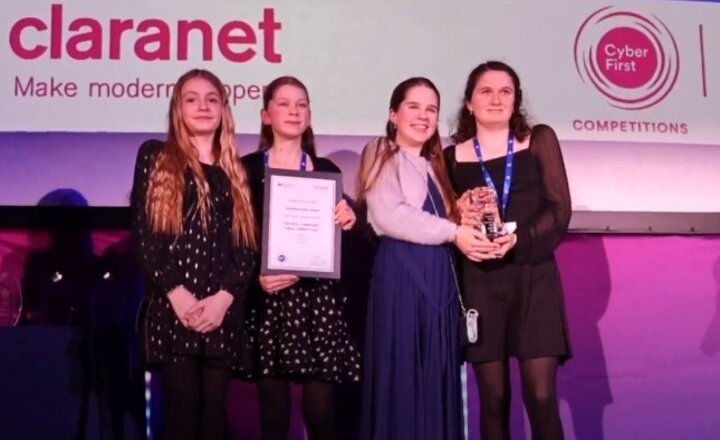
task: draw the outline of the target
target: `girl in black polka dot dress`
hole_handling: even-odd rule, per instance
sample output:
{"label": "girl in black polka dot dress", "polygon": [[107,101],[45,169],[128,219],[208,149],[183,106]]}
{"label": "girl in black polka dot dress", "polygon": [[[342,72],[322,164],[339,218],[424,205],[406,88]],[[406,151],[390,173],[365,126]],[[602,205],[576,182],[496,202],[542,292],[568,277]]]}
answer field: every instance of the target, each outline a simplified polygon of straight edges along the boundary
{"label": "girl in black polka dot dress", "polygon": [[[260,398],[263,439],[287,439],[290,418],[290,383],[295,381],[303,384],[303,415],[307,431],[311,440],[336,438],[333,423],[333,384],[359,380],[360,364],[359,354],[351,340],[343,313],[344,299],[338,289],[338,282],[333,280],[302,278],[292,275],[262,275],[251,290],[248,323],[255,356],[256,372]],[[243,162],[248,173],[258,225],[263,212],[263,183],[265,167],[341,173],[339,169],[331,160],[316,157],[313,134],[310,125],[310,110],[307,89],[300,81],[292,77],[279,77],[266,87],[263,98],[262,120],[259,151],[243,157]],[[354,225],[356,217],[344,199],[335,208],[335,222],[347,231]]]}
{"label": "girl in black polka dot dress", "polygon": [[225,402],[231,370],[242,371],[249,361],[246,340],[241,332],[246,290],[254,274],[256,258],[256,242],[254,218],[246,176],[239,159],[234,141],[234,124],[224,87],[217,77],[207,71],[193,70],[182,76],[175,85],[169,112],[169,132],[166,141],[147,141],[141,147],[137,158],[131,201],[133,220],[132,232],[139,259],[148,281],[148,303],[143,336],[148,364],[159,365],[162,377],[165,427],[164,437],[168,439],[225,439]]}

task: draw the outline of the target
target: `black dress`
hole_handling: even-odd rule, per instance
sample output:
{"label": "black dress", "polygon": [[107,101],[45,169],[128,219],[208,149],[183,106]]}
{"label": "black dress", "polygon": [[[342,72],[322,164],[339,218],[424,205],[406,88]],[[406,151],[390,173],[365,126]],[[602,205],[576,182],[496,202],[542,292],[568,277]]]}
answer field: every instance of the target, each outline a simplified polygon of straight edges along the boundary
{"label": "black dress", "polygon": [[[512,185],[505,221],[517,221],[517,244],[502,260],[476,263],[464,258],[461,267],[465,305],[477,309],[481,315],[483,342],[466,350],[465,357],[468,362],[501,361],[513,355],[521,360],[543,357],[558,357],[562,363],[571,356],[562,287],[554,252],[567,229],[571,214],[571,202],[562,154],[554,131],[546,125],[537,125],[532,130],[529,148],[516,152]],[[478,162],[457,162],[454,145],[445,149],[446,162],[455,192],[459,196],[468,189],[486,185]],[[502,156],[484,162],[497,189],[502,191],[506,157]]]}
{"label": "black dress", "polygon": [[[151,232],[145,208],[147,187],[154,162],[163,145],[161,141],[148,141],[141,146],[137,157],[131,198],[132,230],[139,261],[147,279],[147,308],[143,331],[146,360],[150,365],[178,359],[178,355],[197,355],[224,359],[234,371],[241,373],[248,368],[248,349],[247,338],[241,331],[244,318],[244,304],[248,285],[253,276],[256,262],[256,252],[244,247],[233,247],[231,234],[232,204],[229,179],[220,167],[203,164],[202,169],[210,187],[211,207],[207,231],[203,230],[199,213],[195,208],[198,198],[191,172],[187,170],[183,206],[183,232],[178,236]],[[220,328],[205,334],[186,329],[178,320],[166,296],[168,292],[182,284],[200,300],[223,289],[235,297]]]}
{"label": "black dress", "polygon": [[[348,299],[341,293],[340,282],[333,280],[302,277],[298,283],[273,295],[266,294],[257,281],[250,286],[247,324],[254,355],[255,377],[278,377],[293,380],[316,380],[339,383],[359,381],[360,375],[360,356],[350,335],[343,308]],[[265,165],[263,152],[254,152],[242,158],[249,179],[256,218],[261,226],[264,198],[264,179]],[[312,159],[315,171],[340,173],[340,169],[330,160],[316,157]]]}

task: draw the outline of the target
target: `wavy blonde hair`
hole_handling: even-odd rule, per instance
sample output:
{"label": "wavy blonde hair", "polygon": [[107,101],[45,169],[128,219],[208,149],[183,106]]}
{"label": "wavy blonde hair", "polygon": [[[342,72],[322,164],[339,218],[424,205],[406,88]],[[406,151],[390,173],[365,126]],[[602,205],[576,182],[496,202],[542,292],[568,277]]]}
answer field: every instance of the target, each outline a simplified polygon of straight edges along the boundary
{"label": "wavy blonde hair", "polygon": [[198,154],[190,139],[191,134],[183,119],[182,108],[182,89],[189,80],[197,78],[205,79],[214,86],[221,98],[222,106],[221,123],[215,133],[212,153],[215,160],[229,178],[233,203],[232,234],[234,245],[243,245],[256,250],[255,223],[250,197],[247,175],[240,161],[235,141],[235,131],[234,122],[226,90],[219,78],[207,70],[194,69],[181,76],[174,87],[169,110],[169,127],[166,143],[156,158],[150,176],[145,207],[152,232],[178,235],[182,233],[184,220],[182,214],[187,170],[191,170],[191,177],[196,184],[198,199],[197,211],[200,217],[203,228],[207,230],[209,215],[211,208],[210,188],[202,170]]}

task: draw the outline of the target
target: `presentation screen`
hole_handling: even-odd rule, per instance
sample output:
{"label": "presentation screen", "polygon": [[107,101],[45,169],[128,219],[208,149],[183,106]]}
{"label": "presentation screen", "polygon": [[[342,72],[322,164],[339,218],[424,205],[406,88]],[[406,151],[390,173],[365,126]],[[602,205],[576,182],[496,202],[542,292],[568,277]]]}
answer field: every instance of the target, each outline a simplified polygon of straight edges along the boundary
{"label": "presentation screen", "polygon": [[0,23],[0,205],[37,205],[58,189],[73,191],[89,206],[127,206],[136,150],[144,139],[165,136],[169,100],[177,77],[191,68],[205,68],[217,74],[226,85],[235,117],[241,155],[256,149],[263,89],[274,77],[292,74],[308,86],[319,153],[334,159],[343,170],[348,193],[352,191],[360,150],[368,140],[383,133],[392,87],[409,76],[427,76],[441,90],[441,133],[448,143],[468,72],[481,62],[495,58],[512,65],[520,74],[527,112],[532,122],[552,125],[561,141],[575,210],[633,212],[720,212],[720,5],[710,2],[663,1],[606,3],[568,0],[497,2],[458,0],[448,3],[426,0],[408,3],[367,0],[362,2],[290,1],[275,2],[210,0],[204,2],[171,0],[117,2],[38,0],[5,4]]}

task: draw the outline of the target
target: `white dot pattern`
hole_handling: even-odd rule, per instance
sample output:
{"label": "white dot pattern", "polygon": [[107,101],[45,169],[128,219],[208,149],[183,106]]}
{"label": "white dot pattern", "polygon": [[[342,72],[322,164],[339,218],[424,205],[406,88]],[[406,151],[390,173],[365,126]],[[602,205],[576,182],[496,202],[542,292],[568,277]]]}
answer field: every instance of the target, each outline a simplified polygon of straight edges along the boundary
{"label": "white dot pattern", "polygon": [[[190,208],[197,205],[196,185],[189,170],[185,177],[186,185],[183,204],[184,232],[178,237],[155,233],[149,231],[145,205],[146,193],[151,165],[162,144],[156,141],[145,143],[139,151],[131,200],[133,219],[133,232],[141,264],[148,275],[148,308],[144,325],[146,358],[150,364],[176,360],[179,355],[197,354],[226,359],[235,371],[241,372],[247,369],[249,357],[245,335],[237,329],[242,328],[245,292],[250,281],[254,276],[256,253],[246,248],[233,246],[231,233],[232,201],[230,194],[230,182],[221,167],[206,165],[201,166],[210,187],[211,207],[207,231],[203,229],[199,214]],[[235,298],[219,329],[204,335],[185,328],[178,320],[166,296],[167,292],[182,284],[200,300],[222,289],[232,294]]]}
{"label": "white dot pattern", "polygon": [[262,376],[317,379],[337,383],[358,381],[360,377],[360,356],[351,339],[342,311],[345,300],[338,301],[339,291],[336,282],[327,280],[303,279],[296,285],[272,295],[255,289],[251,295],[253,300],[248,312],[249,316],[248,323],[251,346],[255,349],[258,375]]}
{"label": "white dot pattern", "polygon": [[[294,380],[310,379],[336,383],[359,381],[361,364],[360,355],[351,338],[342,309],[346,302],[336,281],[319,279],[302,278],[298,283],[273,295],[266,294],[256,283],[249,294],[247,326],[255,364],[255,376],[285,377]],[[262,218],[264,166],[263,153],[253,153],[243,158],[252,192],[254,208],[257,218]],[[331,161],[321,158],[313,158],[314,171],[341,172]]]}

